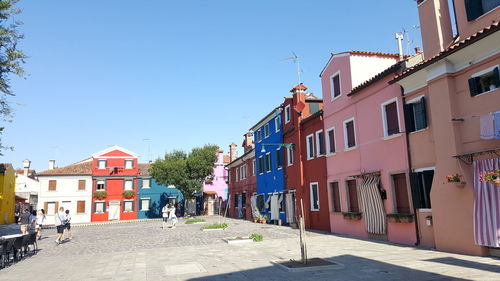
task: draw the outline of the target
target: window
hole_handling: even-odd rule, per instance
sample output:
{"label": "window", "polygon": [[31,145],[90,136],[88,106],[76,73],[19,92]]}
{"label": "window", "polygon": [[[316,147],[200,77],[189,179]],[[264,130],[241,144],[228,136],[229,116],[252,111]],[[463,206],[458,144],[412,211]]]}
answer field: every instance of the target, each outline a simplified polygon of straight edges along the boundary
{"label": "window", "polygon": [[358,197],[357,191],[356,180],[348,180],[347,183],[347,188],[349,208],[348,207],[349,212],[359,212]]}
{"label": "window", "polygon": [[86,188],[86,180],[79,180],[78,183],[78,190],[85,190]]}
{"label": "window", "polygon": [[308,103],[309,105],[309,110],[310,114],[314,114],[318,112],[319,110],[319,103],[314,102],[310,102]]}
{"label": "window", "polygon": [[55,180],[49,180],[49,185],[48,190],[51,191],[56,191],[57,181]]}
{"label": "window", "polygon": [[287,152],[287,165],[289,166],[293,165],[293,149],[289,148],[286,148]]}
{"label": "window", "polygon": [[238,182],[239,180],[240,167],[237,167],[236,170],[236,177],[235,181]]}
{"label": "window", "polygon": [[271,170],[271,157],[270,153],[268,153],[264,156],[266,157],[265,162],[265,168],[266,172],[270,172]]}
{"label": "window", "polygon": [[133,161],[134,160],[125,160],[125,167],[123,168],[128,169],[132,169],[134,168]]}
{"label": "window", "polygon": [[325,155],[325,149],[324,134],[323,130],[320,130],[316,132],[316,146],[317,152],[316,150],[317,156],[319,156]]}
{"label": "window", "polygon": [[285,123],[289,123],[291,119],[291,114],[290,105],[287,105],[285,108]]}
{"label": "window", "polygon": [[141,211],[148,211],[150,207],[150,198],[142,198],[141,201]]}
{"label": "window", "polygon": [[500,0],[465,0],[465,5],[467,16],[467,20],[470,21],[474,20],[494,9],[498,6],[500,5]]}
{"label": "window", "polygon": [[57,207],[57,202],[45,202],[45,206],[44,206],[46,211],[48,215],[54,215],[56,213]]}
{"label": "window", "polygon": [[235,194],[234,201],[234,208],[238,208],[238,194]]}
{"label": "window", "polygon": [[262,139],[262,133],[260,129],[258,131],[257,129],[256,136],[257,142],[260,142]]}
{"label": "window", "polygon": [[281,169],[283,165],[282,155],[281,148],[278,148],[276,151],[276,165],[277,169]]}
{"label": "window", "polygon": [[422,96],[416,99],[410,101],[406,103],[404,109],[406,129],[407,132],[412,132],[421,130],[427,128],[426,106],[425,101],[425,97]]}
{"label": "window", "polygon": [[338,71],[337,73],[333,75],[330,79],[331,93],[331,99],[332,101],[341,95],[340,74]]}
{"label": "window", "polygon": [[142,188],[150,188],[150,179],[143,179],[142,184]]}
{"label": "window", "polygon": [[278,201],[279,205],[279,211],[280,213],[284,213],[286,211],[285,200],[285,194],[283,193],[279,193],[279,197]]}
{"label": "window", "polygon": [[106,189],[106,184],[105,180],[97,180],[96,183],[96,191],[102,191]]}
{"label": "window", "polygon": [[264,161],[263,156],[261,156],[259,157],[259,161],[258,165],[259,164],[258,168],[259,174],[263,174],[264,170]]}
{"label": "window", "polygon": [[336,152],[335,139],[335,130],[336,129],[332,128],[328,130],[327,131],[327,148],[328,154],[333,154]]}
{"label": "window", "polygon": [[413,208],[417,209],[422,208],[431,208],[430,193],[434,174],[434,170],[426,170],[419,172],[414,172],[410,174],[411,190],[412,196]]}
{"label": "window", "polygon": [[135,189],[133,187],[133,180],[131,179],[128,179],[124,180],[124,190],[131,190]]}
{"label": "window", "polygon": [[254,158],[252,161],[252,176],[255,176],[256,172],[256,161]]}
{"label": "window", "polygon": [[107,161],[105,160],[98,160],[98,169],[106,169],[107,165]]}
{"label": "window", "polygon": [[77,212],[78,214],[82,214],[85,213],[85,201],[77,201]]}
{"label": "window", "polygon": [[395,209],[397,213],[403,213],[407,214],[411,213],[407,188],[406,177],[404,173],[400,173],[402,174],[398,174],[392,175],[392,178],[394,186],[396,209]]}
{"label": "window", "polygon": [[278,116],[274,119],[275,123],[275,132],[279,132],[280,131],[281,123],[281,118],[282,117]]}
{"label": "window", "polygon": [[333,182],[331,183],[330,184],[330,189],[332,204],[332,212],[341,212],[340,197],[339,186],[338,182]]}
{"label": "window", "polygon": [[473,75],[468,81],[469,85],[470,93],[471,97],[473,97],[486,92],[492,91],[500,87],[499,66],[494,66],[496,67],[489,68]]}
{"label": "window", "polygon": [[104,202],[94,202],[94,212],[97,213],[102,213],[106,212],[106,203]]}
{"label": "window", "polygon": [[242,207],[245,207],[246,205],[246,193],[244,193],[246,192],[242,193],[241,197],[242,199]]}
{"label": "window", "polygon": [[265,138],[269,137],[270,133],[269,128],[269,123],[266,123],[264,126],[264,136]]}
{"label": "window", "polygon": [[356,146],[355,132],[354,123],[354,118],[350,118],[352,119],[346,120],[344,122],[344,145],[346,150],[352,148]]}
{"label": "window", "polygon": [[313,211],[318,211],[320,206],[319,205],[319,198],[318,187],[318,183],[311,183],[310,186],[310,191],[311,209]]}
{"label": "window", "polygon": [[387,137],[396,134],[400,133],[399,125],[399,121],[397,105],[397,101],[395,98],[383,104],[382,105],[382,115],[384,131],[384,136]]}
{"label": "window", "polygon": [[134,201],[132,200],[124,200],[123,203],[123,212],[133,212],[134,210]]}
{"label": "window", "polygon": [[307,154],[307,159],[309,160],[314,158],[314,138],[313,134],[306,136]]}

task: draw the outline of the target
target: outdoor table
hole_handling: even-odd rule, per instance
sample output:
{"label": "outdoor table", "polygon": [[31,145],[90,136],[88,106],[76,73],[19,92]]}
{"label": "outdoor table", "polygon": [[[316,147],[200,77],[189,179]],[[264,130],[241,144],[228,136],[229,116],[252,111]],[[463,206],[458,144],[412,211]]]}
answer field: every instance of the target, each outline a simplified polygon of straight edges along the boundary
{"label": "outdoor table", "polygon": [[12,234],[14,235],[9,235],[1,236],[0,239],[5,239],[16,238],[24,235],[22,234]]}

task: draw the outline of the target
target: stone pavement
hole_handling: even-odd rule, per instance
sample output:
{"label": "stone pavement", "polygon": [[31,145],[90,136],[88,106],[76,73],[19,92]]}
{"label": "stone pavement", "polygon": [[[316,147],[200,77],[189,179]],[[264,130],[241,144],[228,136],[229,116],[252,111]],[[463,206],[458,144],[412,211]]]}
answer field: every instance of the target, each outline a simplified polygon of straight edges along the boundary
{"label": "stone pavement", "polygon": [[[53,243],[55,230],[46,230],[45,234],[51,236],[41,241],[39,254],[0,270],[0,280],[500,280],[500,260],[493,258],[458,255],[386,243],[319,233],[308,232],[308,247],[309,257],[327,258],[342,265],[336,269],[324,269],[315,271],[290,273],[270,263],[276,260],[298,259],[301,255],[298,243],[298,231],[292,228],[257,224],[245,221],[228,219],[229,228],[225,231],[203,232],[199,228],[203,225],[187,225],[180,223],[176,229],[161,229],[159,221],[112,225],[81,227],[74,227],[74,240],[57,246]],[[224,244],[222,237],[247,236],[252,233],[264,234],[264,242],[233,245]],[[211,222],[220,221],[217,217],[205,218]]]}

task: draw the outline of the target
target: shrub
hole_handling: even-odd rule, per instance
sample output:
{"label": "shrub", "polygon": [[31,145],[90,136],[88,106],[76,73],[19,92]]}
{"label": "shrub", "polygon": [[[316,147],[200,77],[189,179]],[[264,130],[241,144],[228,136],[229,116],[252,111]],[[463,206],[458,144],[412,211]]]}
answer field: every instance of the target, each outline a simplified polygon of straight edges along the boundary
{"label": "shrub", "polygon": [[205,222],[205,220],[203,219],[197,218],[193,218],[195,219],[190,219],[186,221],[185,220],[185,224],[191,224],[201,222]]}
{"label": "shrub", "polygon": [[228,224],[226,223],[217,223],[213,224],[204,226],[201,228],[202,230],[205,229],[224,229],[228,227]]}
{"label": "shrub", "polygon": [[263,241],[263,235],[254,233],[255,234],[252,234],[248,237],[251,239],[255,242],[259,242]]}

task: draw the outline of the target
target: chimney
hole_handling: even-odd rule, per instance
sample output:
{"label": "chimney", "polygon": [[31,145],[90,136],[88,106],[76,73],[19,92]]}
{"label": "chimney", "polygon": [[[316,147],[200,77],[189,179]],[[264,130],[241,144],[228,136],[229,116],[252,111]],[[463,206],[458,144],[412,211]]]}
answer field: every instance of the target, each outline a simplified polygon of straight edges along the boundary
{"label": "chimney", "polygon": [[255,148],[253,133],[249,132],[244,135],[244,140],[243,145],[244,151],[245,153]]}
{"label": "chimney", "polygon": [[234,161],[237,157],[237,152],[236,147],[238,146],[234,143],[232,143],[229,145],[230,149],[229,154],[230,158],[230,162]]}
{"label": "chimney", "polygon": [[55,160],[49,160],[49,170],[53,170],[55,167]]}
{"label": "chimney", "polygon": [[399,58],[400,61],[403,61],[404,57],[402,43],[403,38],[404,38],[403,34],[399,33],[395,33],[395,38],[398,42],[398,46]]}
{"label": "chimney", "polygon": [[430,58],[436,55],[448,47],[453,40],[453,34],[449,8],[448,4],[448,0],[428,0],[424,1],[418,0],[418,8],[421,32],[424,54],[424,59]]}
{"label": "chimney", "polygon": [[31,161],[27,159],[26,158],[23,162],[23,175],[26,177],[28,177],[30,165]]}

